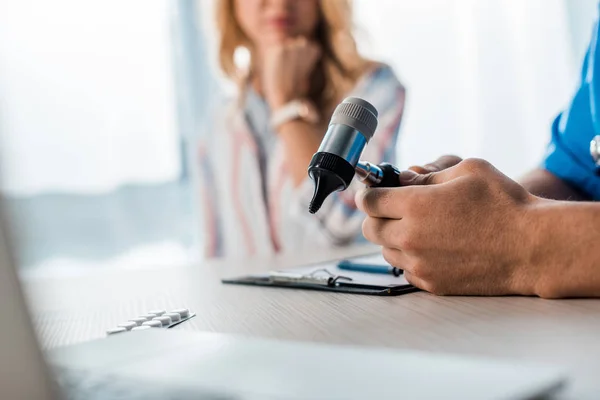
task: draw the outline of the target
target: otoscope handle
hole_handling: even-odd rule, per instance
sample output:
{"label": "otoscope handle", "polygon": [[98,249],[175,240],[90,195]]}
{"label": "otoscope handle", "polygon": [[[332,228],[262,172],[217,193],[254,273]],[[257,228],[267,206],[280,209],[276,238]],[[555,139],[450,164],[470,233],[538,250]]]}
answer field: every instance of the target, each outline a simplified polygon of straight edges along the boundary
{"label": "otoscope handle", "polygon": [[382,163],[377,166],[383,171],[383,177],[380,183],[372,186],[373,187],[400,187],[400,171],[394,166],[388,163]]}

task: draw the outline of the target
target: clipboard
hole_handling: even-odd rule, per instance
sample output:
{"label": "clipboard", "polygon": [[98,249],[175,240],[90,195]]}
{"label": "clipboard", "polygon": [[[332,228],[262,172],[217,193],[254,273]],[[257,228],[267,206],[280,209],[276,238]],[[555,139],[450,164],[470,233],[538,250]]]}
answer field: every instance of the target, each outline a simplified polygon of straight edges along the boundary
{"label": "clipboard", "polygon": [[[343,270],[337,267],[341,260],[316,264],[280,271],[273,271],[266,273],[249,275],[221,280],[225,284],[232,284],[310,290],[382,296],[396,296],[421,290],[407,282],[403,275],[397,276],[390,274],[371,273],[365,272]],[[390,266],[381,255],[369,255],[350,259],[352,262],[382,266]]]}

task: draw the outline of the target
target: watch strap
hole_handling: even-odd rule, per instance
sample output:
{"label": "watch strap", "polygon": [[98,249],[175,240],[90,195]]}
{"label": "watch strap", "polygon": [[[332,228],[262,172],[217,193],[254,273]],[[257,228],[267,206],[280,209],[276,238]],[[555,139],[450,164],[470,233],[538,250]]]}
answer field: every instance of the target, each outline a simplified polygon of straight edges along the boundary
{"label": "watch strap", "polygon": [[277,129],[281,125],[289,121],[297,119],[301,119],[313,124],[319,121],[318,115],[313,105],[308,100],[293,100],[276,110],[272,115],[270,119],[270,124],[273,129]]}

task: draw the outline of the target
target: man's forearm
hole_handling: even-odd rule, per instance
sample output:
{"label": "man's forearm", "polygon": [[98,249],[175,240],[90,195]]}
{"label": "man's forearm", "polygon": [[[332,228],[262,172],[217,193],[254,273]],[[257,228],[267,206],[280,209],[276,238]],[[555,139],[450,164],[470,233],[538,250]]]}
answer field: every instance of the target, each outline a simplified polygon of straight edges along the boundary
{"label": "man's forearm", "polygon": [[577,297],[600,297],[600,252],[597,245],[600,240],[600,204],[589,202],[572,202],[538,199],[527,216],[525,226],[529,226],[528,236],[531,241],[526,245],[530,247],[528,255],[529,260],[518,280],[520,284],[534,283],[530,287],[533,291],[524,290],[525,294],[534,294],[548,298]]}
{"label": "man's forearm", "polygon": [[543,169],[537,169],[530,172],[520,179],[520,183],[527,190],[534,195],[548,199],[563,200],[575,200],[573,201],[589,200],[581,193],[548,171]]}

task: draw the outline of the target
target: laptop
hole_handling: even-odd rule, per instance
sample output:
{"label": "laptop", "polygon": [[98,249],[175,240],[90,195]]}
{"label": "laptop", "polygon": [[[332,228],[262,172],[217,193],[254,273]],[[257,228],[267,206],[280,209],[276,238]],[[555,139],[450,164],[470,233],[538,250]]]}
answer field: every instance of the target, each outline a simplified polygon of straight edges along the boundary
{"label": "laptop", "polygon": [[252,399],[380,399],[395,398],[418,399],[458,398],[463,399],[535,399],[553,394],[565,381],[561,370],[548,366],[526,365],[519,361],[512,362],[407,351],[266,340],[221,334],[158,329],[124,333],[94,341],[52,350],[44,354],[39,347],[19,283],[8,239],[7,225],[2,218],[0,201],[0,314],[3,324],[0,334],[0,399],[18,399]]}
{"label": "laptop", "polygon": [[0,317],[3,322],[0,331],[0,398],[5,399],[36,399],[47,400],[56,398],[58,392],[45,365],[42,354],[37,344],[33,327],[29,318],[21,289],[11,255],[8,239],[4,228],[5,223],[0,204]]}

